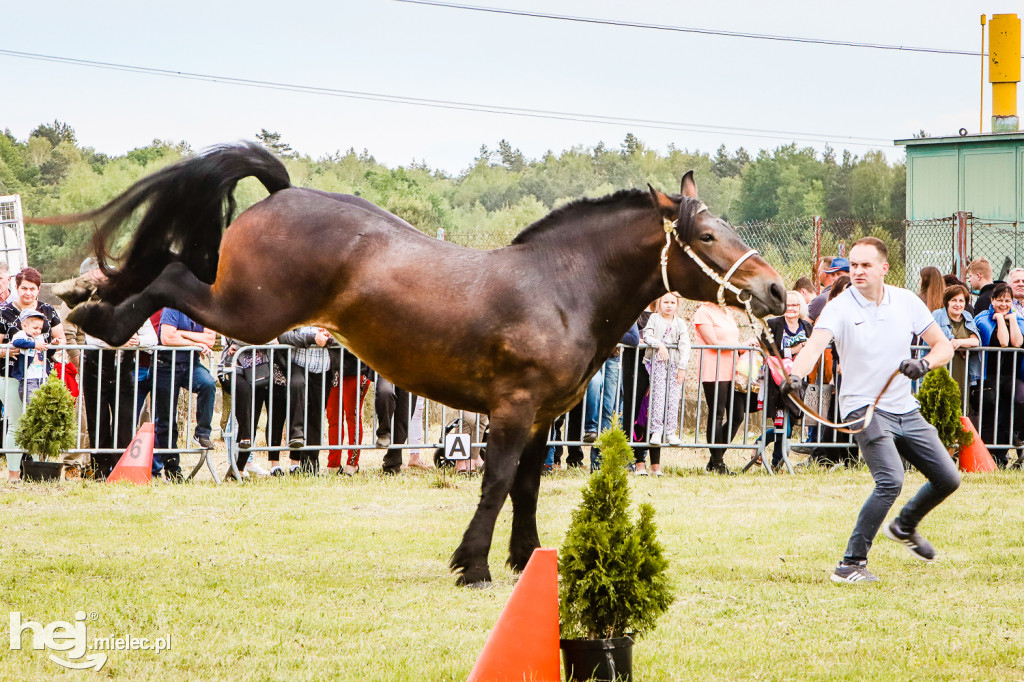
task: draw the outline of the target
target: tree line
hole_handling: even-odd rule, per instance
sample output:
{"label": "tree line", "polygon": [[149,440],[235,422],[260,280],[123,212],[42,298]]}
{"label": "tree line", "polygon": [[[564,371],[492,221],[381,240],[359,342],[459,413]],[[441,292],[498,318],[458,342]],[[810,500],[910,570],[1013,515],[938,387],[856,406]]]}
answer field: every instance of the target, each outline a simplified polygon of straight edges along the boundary
{"label": "tree line", "polygon": [[[703,198],[711,211],[736,224],[765,221],[781,224],[819,214],[830,221],[847,219],[878,224],[902,220],[905,213],[905,164],[890,164],[879,150],[859,156],[844,152],[840,159],[830,147],[823,153],[789,144],[751,154],[742,147],[730,153],[723,144],[713,154],[670,147],[665,154],[651,149],[630,132],[616,148],[600,143],[591,147],[577,146],[530,160],[504,138],[493,149],[483,144],[469,167],[454,175],[418,162],[391,168],[377,161],[367,150],[338,152],[315,159],[295,152],[276,132],[263,129],[254,137],[282,158],[295,185],[361,196],[400,216],[431,236],[443,229],[449,240],[486,249],[506,245],[516,233],[554,208],[582,196],[600,196],[623,188],[651,186],[676,193],[681,175],[693,168]],[[147,173],[196,153],[187,142],[159,140],[114,157],[80,143],[72,126],[57,120],[37,126],[24,141],[5,130],[0,137],[0,194],[21,193],[25,215],[35,216],[81,212],[100,206]],[[29,260],[51,282],[73,274],[88,250],[89,228],[28,225],[26,229]],[[256,180],[242,181],[236,193],[240,211],[267,194]]]}

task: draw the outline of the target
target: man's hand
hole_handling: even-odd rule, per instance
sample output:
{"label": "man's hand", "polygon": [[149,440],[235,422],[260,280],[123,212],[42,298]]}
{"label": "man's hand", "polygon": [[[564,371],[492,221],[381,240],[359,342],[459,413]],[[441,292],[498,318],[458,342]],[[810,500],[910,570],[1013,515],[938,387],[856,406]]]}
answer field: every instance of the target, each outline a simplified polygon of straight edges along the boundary
{"label": "man's hand", "polygon": [[917,359],[908,359],[903,361],[899,367],[899,371],[911,380],[915,380],[924,377],[931,368],[922,357]]}
{"label": "man's hand", "polygon": [[791,374],[779,387],[782,395],[786,396],[799,393],[803,386],[803,381],[800,377]]}
{"label": "man's hand", "polygon": [[318,347],[325,347],[327,343],[331,337],[330,333],[325,329],[319,327],[314,336],[314,341]]}

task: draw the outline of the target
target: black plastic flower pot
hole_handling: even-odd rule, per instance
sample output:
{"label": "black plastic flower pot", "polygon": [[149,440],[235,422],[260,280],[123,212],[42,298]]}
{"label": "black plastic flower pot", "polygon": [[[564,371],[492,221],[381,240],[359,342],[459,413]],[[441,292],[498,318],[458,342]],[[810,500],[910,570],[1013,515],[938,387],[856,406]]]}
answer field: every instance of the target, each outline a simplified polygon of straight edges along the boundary
{"label": "black plastic flower pot", "polygon": [[603,639],[564,639],[560,640],[563,657],[566,680],[576,682],[592,680],[599,682],[632,682],[632,649],[634,641],[630,636],[617,638]]}
{"label": "black plastic flower pot", "polygon": [[42,461],[24,460],[22,463],[22,474],[25,479],[31,481],[53,481],[60,480],[63,467],[63,462],[48,462]]}

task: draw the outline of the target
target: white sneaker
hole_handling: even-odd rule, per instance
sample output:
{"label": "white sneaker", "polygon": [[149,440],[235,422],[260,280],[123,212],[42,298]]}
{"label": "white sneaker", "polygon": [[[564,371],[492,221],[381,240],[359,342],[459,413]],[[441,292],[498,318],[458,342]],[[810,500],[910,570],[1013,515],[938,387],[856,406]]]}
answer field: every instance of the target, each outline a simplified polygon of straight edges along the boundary
{"label": "white sneaker", "polygon": [[637,470],[634,472],[636,477],[637,476],[649,476],[649,472],[645,469],[643,470]]}
{"label": "white sneaker", "polygon": [[651,432],[649,439],[649,443],[653,445],[659,445],[662,443],[662,439],[663,435],[661,431]]}
{"label": "white sneaker", "polygon": [[682,444],[682,442],[678,434],[673,434],[668,437],[668,443],[674,446],[678,446]]}
{"label": "white sneaker", "polygon": [[244,471],[258,477],[265,477],[270,476],[270,472],[261,466],[260,466],[251,456],[245,466]]}

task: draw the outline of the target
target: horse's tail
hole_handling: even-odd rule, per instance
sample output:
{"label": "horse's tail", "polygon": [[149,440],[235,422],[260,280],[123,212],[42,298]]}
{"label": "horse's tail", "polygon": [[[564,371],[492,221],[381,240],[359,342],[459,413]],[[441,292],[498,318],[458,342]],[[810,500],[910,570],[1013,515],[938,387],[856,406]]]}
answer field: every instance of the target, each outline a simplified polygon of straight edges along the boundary
{"label": "horse's tail", "polygon": [[[83,214],[36,219],[31,222],[62,224],[92,220],[99,223],[93,237],[93,248],[108,279],[100,288],[99,295],[105,301],[116,304],[145,288],[172,261],[182,262],[201,280],[212,284],[216,276],[222,232],[231,221],[235,210],[233,191],[238,181],[253,175],[272,193],[290,187],[290,179],[284,165],[267,150],[252,143],[217,146],[200,156],[178,162],[140,180],[102,207]],[[148,203],[130,242],[118,259],[117,269],[109,264],[111,244],[135,210],[144,203]]]}

